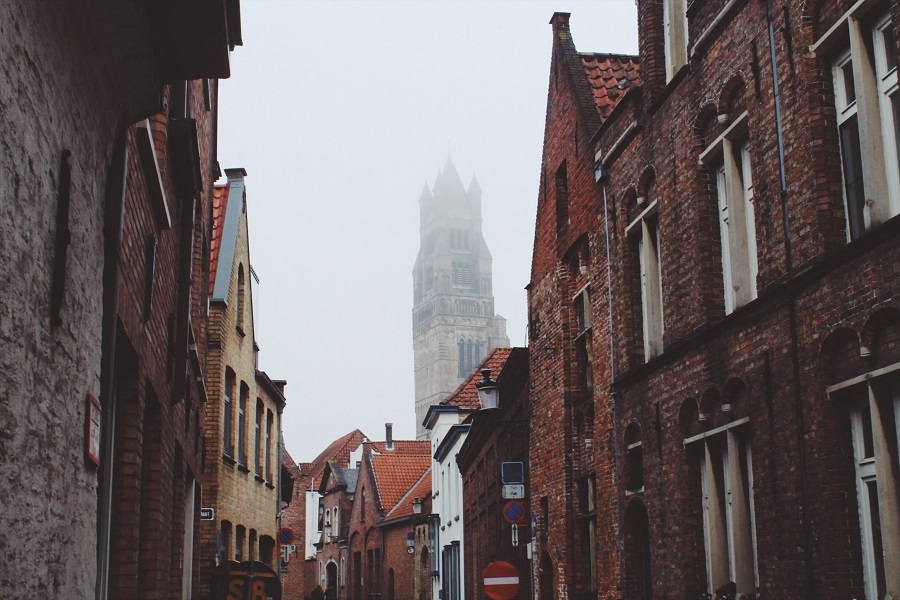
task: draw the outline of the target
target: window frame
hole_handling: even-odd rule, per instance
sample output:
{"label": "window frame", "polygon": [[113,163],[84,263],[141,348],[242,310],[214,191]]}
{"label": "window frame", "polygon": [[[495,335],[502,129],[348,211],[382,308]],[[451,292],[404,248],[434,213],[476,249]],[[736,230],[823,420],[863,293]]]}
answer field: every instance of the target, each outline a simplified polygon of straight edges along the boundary
{"label": "window frame", "polygon": [[664,300],[661,264],[661,237],[659,233],[658,200],[653,200],[643,212],[626,227],[626,235],[637,239],[637,251],[639,262],[639,282],[641,294],[641,305],[644,360],[647,362],[663,353],[664,347],[663,340],[665,328],[664,319]]}
{"label": "window frame", "polygon": [[717,206],[717,220],[720,232],[723,281],[723,295],[726,315],[757,298],[758,294],[757,280],[759,269],[755,216],[755,198],[752,176],[752,163],[749,146],[748,112],[744,110],[728,128],[706,147],[699,157],[699,163],[715,171]]}
{"label": "window frame", "polygon": [[[862,197],[857,203],[848,197],[844,141],[839,134],[847,240],[852,241],[900,213],[900,166],[897,159],[900,154],[900,97],[896,83],[897,67],[889,64],[885,44],[890,25],[890,17],[884,4],[865,0],[859,0],[810,47],[811,51],[823,58],[831,69],[838,129],[855,115],[859,144]],[[847,102],[845,68],[849,61],[852,71],[855,103]]]}

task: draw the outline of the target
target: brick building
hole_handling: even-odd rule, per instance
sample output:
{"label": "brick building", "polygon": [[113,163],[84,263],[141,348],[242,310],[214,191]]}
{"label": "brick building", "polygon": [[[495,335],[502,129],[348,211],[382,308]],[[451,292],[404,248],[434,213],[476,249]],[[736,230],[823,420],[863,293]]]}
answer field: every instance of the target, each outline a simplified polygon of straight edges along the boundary
{"label": "brick building", "polygon": [[416,522],[411,518],[415,492],[424,496],[430,488],[430,454],[428,441],[393,441],[389,439],[384,442],[367,442],[363,445],[353,504],[350,514],[347,533],[348,566],[346,583],[349,591],[347,598],[358,600],[374,595],[398,599],[412,597],[415,584],[415,553],[408,553],[407,538],[414,542]]}
{"label": "brick building", "polygon": [[530,541],[530,515],[539,508],[531,506],[528,497],[515,499],[526,507],[522,523],[516,526],[514,546],[512,527],[504,518],[504,507],[509,500],[503,498],[501,469],[504,462],[521,463],[526,486],[528,481],[529,406],[528,399],[528,350],[524,348],[496,349],[485,361],[484,366],[491,369],[489,376],[497,381],[499,397],[499,410],[476,410],[468,420],[470,428],[456,458],[461,476],[465,526],[464,555],[465,588],[471,598],[485,598],[482,573],[489,564],[496,561],[506,561],[518,568],[520,579],[519,598],[530,597],[528,592],[532,574],[532,566],[527,548]]}
{"label": "brick building", "polygon": [[286,564],[281,565],[284,600],[300,600],[308,597],[316,586],[321,584],[317,560],[317,545],[321,540],[323,523],[319,517],[322,495],[319,489],[326,468],[331,461],[343,470],[356,465],[356,456],[361,456],[361,443],[368,438],[358,428],[334,441],[311,462],[301,462],[294,467],[296,471],[292,503],[282,513],[282,526],[291,528],[295,533],[295,553]]}
{"label": "brick building", "polygon": [[214,519],[202,522],[201,557],[201,582],[205,593],[210,587],[215,566],[225,561],[257,560],[277,568],[276,536],[281,505],[281,418],[286,402],[284,394],[285,381],[273,380],[257,367],[258,348],[254,329],[253,288],[257,282],[250,262],[247,214],[248,203],[244,169],[226,169],[227,184],[216,186],[212,212],[213,232],[210,254],[208,358],[207,383],[209,398],[205,416],[205,457],[203,505],[215,509]]}
{"label": "brick building", "polygon": [[4,85],[0,87],[0,124],[4,133],[1,154],[0,266],[6,284],[0,291],[0,396],[0,436],[4,459],[0,468],[0,542],[4,549],[4,592],[15,597],[101,598],[151,596],[192,598],[198,553],[194,544],[201,471],[199,430],[203,419],[206,285],[203,251],[208,240],[212,183],[217,178],[216,140],[217,78],[229,76],[229,51],[241,41],[238,1],[219,0],[182,8],[174,21],[175,2],[100,2],[89,5],[13,3],[0,4],[0,56],[4,65]]}
{"label": "brick building", "polygon": [[[661,4],[639,1],[640,85],[600,86],[589,64],[613,59],[576,53],[565,14],[553,15],[554,53],[529,305],[533,428],[562,423],[551,434],[532,439],[532,498],[549,502],[539,539],[539,597],[697,597],[718,590],[797,598],[879,598],[900,588],[900,522],[897,439],[900,396],[895,378],[900,320],[897,298],[900,219],[896,107],[896,3],[864,2],[687,3],[667,0]],[[598,97],[630,88],[606,113]],[[632,77],[614,67],[614,78]]]}
{"label": "brick building", "polygon": [[355,468],[341,468],[335,460],[327,461],[326,468],[322,476],[319,491],[321,498],[321,523],[318,527],[322,533],[316,545],[317,550],[318,580],[316,584],[322,588],[328,600],[342,600],[348,597],[347,575],[349,517],[351,512],[359,470]]}

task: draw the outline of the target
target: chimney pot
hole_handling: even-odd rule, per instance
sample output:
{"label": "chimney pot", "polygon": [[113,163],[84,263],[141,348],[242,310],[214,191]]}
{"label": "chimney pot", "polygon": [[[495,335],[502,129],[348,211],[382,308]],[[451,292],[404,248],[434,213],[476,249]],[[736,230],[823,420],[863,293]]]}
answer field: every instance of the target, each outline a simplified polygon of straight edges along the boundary
{"label": "chimney pot", "polygon": [[393,450],[393,441],[392,430],[393,424],[389,422],[385,424],[386,438],[386,450]]}

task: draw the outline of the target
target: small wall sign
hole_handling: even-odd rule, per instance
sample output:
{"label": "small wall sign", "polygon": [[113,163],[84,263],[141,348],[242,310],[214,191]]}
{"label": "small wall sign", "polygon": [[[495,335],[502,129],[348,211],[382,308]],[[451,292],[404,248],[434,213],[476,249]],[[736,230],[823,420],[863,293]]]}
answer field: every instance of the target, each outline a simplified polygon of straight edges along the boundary
{"label": "small wall sign", "polygon": [[99,467],[101,463],[100,456],[102,434],[101,436],[102,411],[100,403],[92,394],[88,393],[86,399],[86,426],[85,433],[86,453],[87,459],[91,461],[95,466]]}

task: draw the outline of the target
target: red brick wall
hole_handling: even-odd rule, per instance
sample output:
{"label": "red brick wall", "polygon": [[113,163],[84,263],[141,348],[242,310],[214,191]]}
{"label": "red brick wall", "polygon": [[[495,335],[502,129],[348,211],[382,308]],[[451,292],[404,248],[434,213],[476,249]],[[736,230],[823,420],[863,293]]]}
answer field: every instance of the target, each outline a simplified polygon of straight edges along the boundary
{"label": "red brick wall", "polygon": [[[896,306],[900,227],[897,218],[847,245],[829,62],[806,51],[843,9],[823,8],[823,21],[799,2],[774,2],[775,40],[785,152],[786,196],[782,197],[768,32],[761,4],[740,5],[694,54],[687,69],[666,86],[663,70],[659,4],[638,2],[643,91],[624,101],[598,134],[596,148],[606,151],[633,122],[638,133],[609,164],[610,239],[615,380],[610,373],[608,305],[605,300],[606,256],[602,188],[588,175],[590,157],[578,162],[572,141],[575,104],[551,79],[531,287],[529,293],[533,427],[543,432],[531,445],[533,504],[547,496],[550,526],[538,552],[548,551],[555,598],[569,597],[579,576],[572,556],[573,481],[587,470],[597,474],[599,597],[619,597],[621,582],[633,577],[631,547],[620,527],[637,502],[647,509],[654,597],[694,597],[707,588],[699,470],[692,452],[684,448],[686,414],[705,397],[728,394],[738,381],[747,390],[736,410],[750,420],[746,432],[752,451],[757,558],[762,595],[841,598],[862,595],[859,529],[846,402],[826,396],[823,344],[832,332],[846,327],[849,346],[838,357],[857,356],[868,331],[879,329],[891,340],[900,318],[879,308]],[[747,110],[759,269],[759,299],[725,316],[714,175],[698,163],[699,152],[724,129],[715,116],[725,113],[732,119]],[[665,329],[663,354],[644,364],[636,245],[624,231],[638,212],[634,202],[652,180],[657,199]],[[580,455],[574,420],[578,398],[571,386],[571,299],[584,282],[591,285],[594,325],[593,452]],[[639,425],[643,456],[643,492],[624,493],[625,430],[630,425]],[[571,223],[564,240],[557,239],[552,179],[563,159],[568,164]],[[691,44],[711,25],[725,3],[693,4],[689,28]],[[591,260],[586,276],[556,271],[584,243]],[[858,367],[870,371],[878,361],[896,361],[893,346],[883,340],[878,358]],[[787,208],[791,254],[786,255],[783,199]],[[559,45],[555,35],[553,69],[557,69]],[[730,419],[714,411],[714,423]]]}

